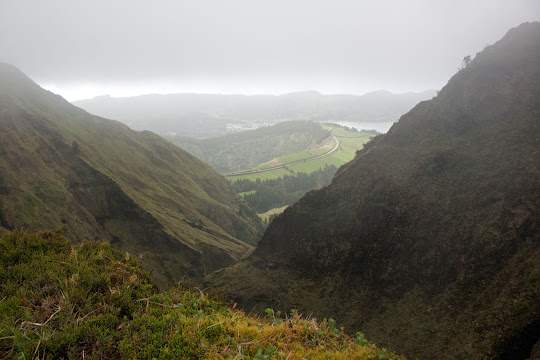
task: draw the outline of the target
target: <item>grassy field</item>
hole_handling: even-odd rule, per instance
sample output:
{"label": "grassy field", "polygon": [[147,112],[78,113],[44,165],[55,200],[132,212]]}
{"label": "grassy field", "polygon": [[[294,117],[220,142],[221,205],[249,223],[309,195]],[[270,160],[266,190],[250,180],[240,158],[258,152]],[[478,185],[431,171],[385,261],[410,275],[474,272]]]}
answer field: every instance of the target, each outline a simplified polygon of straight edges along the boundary
{"label": "grassy field", "polygon": [[281,214],[288,206],[282,206],[284,207],[275,208],[268,211],[264,213],[260,214],[258,214],[261,219],[265,222],[268,222],[270,217],[273,215]]}
{"label": "grassy field", "polygon": [[[290,163],[295,161],[306,160],[305,162],[287,167],[287,169],[282,168],[269,171],[251,174],[229,176],[226,178],[233,182],[240,179],[248,179],[254,181],[258,179],[264,180],[269,179],[273,179],[300,172],[311,173],[325,167],[327,165],[332,165],[339,167],[353,159],[357,150],[363,148],[364,144],[368,142],[373,135],[369,133],[350,131],[340,127],[334,127],[331,131],[333,135],[337,137],[340,143],[340,148],[335,152],[327,156],[317,159],[309,160],[309,158],[326,153],[334,146],[334,144],[318,149],[311,151],[304,151],[280,157],[275,159],[270,162],[259,165],[258,169],[266,167],[275,166]],[[324,129],[330,129],[325,124]]]}
{"label": "grassy field", "polygon": [[335,145],[335,143],[331,143],[333,144],[317,149],[311,150],[306,151],[309,153],[313,156],[316,156],[324,154],[332,149]]}
{"label": "grassy field", "polygon": [[265,180],[268,179],[274,179],[279,177],[283,177],[285,175],[291,175],[291,172],[283,168],[270,171],[258,173],[240,175],[230,176],[226,176],[227,179],[233,182],[240,179],[248,179],[254,181],[257,179]]}
{"label": "grassy field", "polygon": [[321,158],[294,165],[288,169],[294,172],[303,172],[310,173],[326,166],[327,165],[334,165],[338,167],[353,159],[357,150],[361,149],[365,143],[369,141],[372,135],[367,133],[349,131],[342,128],[332,128],[332,134],[337,137],[340,142],[340,146],[339,150],[326,157]]}
{"label": "grassy field", "polygon": [[314,156],[309,153],[310,152],[305,151],[283,156],[276,159],[282,164],[287,164],[293,162],[302,160],[307,159]]}
{"label": "grassy field", "polygon": [[335,145],[335,143],[318,149],[308,150],[292,154],[282,156],[260,165],[254,168],[258,170],[286,164],[298,161],[309,159],[326,153],[330,151]]}

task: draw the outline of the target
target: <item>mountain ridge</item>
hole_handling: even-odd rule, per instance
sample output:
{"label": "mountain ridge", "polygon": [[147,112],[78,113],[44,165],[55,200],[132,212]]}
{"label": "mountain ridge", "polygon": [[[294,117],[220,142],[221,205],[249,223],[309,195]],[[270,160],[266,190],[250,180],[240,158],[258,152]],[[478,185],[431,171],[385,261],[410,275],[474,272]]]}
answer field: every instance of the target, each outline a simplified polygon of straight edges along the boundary
{"label": "mountain ridge", "polygon": [[415,93],[394,94],[384,91],[378,91],[362,95],[354,95],[340,94],[324,95],[314,91],[309,91],[277,95],[231,95],[209,94],[159,94],[117,98],[111,97],[100,97],[92,99],[75,101],[73,103],[95,114],[122,121],[137,130],[151,130],[161,135],[173,134],[201,138],[213,137],[226,134],[229,130],[226,125],[234,124],[238,125],[269,124],[296,120],[320,122],[344,121],[349,122],[393,122],[420,101],[430,98],[435,95],[435,90],[428,90],[423,92]]}
{"label": "mountain ridge", "polygon": [[195,282],[208,272],[237,261],[248,252],[256,241],[263,226],[257,216],[235,193],[224,178],[197,159],[151,132],[135,132],[122,123],[94,116],[72,105],[62,98],[40,88],[14,66],[0,64],[0,152],[1,184],[3,191],[0,195],[0,218],[5,229],[24,227],[37,230],[48,228],[63,227],[68,238],[78,242],[88,237],[108,239],[124,250],[140,254],[147,270],[155,269],[156,280],[162,285],[180,279],[183,275]]}

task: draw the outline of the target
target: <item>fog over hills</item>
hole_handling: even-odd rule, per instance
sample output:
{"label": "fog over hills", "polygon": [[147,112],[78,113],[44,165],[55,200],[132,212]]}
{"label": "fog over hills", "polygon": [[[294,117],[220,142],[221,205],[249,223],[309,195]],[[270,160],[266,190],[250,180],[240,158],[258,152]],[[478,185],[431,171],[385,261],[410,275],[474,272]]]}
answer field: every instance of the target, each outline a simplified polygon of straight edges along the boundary
{"label": "fog over hills", "polygon": [[255,2],[250,0],[207,0],[198,2],[163,0],[158,3],[127,0],[80,2],[61,0],[35,1],[2,0],[0,4],[0,61],[15,64],[39,84],[71,101],[107,94],[117,97],[156,93],[257,94],[283,94],[305,90],[316,90],[326,94],[363,94],[381,89],[397,93],[442,88],[466,55],[472,55],[487,44],[493,44],[510,28],[527,21],[538,21],[540,17],[540,3],[536,0],[454,0],[376,1],[336,0],[332,1],[308,0]]}
{"label": "fog over hills", "polygon": [[464,360],[540,360],[540,0],[284,0],[264,1],[242,0],[91,0],[0,0],[0,359],[195,359]]}
{"label": "fog over hills", "polygon": [[377,91],[360,96],[354,95],[323,95],[315,91],[298,92],[278,96],[272,95],[251,95],[183,94],[155,95],[144,95],[135,97],[117,98],[106,96],[101,96],[91,99],[72,102],[77,106],[97,115],[121,121],[136,130],[150,130],[159,134],[198,137],[212,137],[222,135],[240,128],[250,128],[292,120],[309,120],[317,122],[392,123],[419,102],[433,97],[436,93],[433,89],[419,93],[393,94],[387,91]]}

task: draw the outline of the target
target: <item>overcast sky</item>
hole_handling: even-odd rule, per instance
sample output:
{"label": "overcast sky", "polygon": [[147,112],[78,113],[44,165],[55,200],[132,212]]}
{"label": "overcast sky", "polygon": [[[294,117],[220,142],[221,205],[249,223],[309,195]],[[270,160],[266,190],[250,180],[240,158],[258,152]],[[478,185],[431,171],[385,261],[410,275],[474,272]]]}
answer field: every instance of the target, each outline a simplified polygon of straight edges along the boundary
{"label": "overcast sky", "polygon": [[0,60],[15,65],[42,86],[72,100],[107,94],[115,96],[128,96],[146,93],[195,92],[202,93],[281,93],[303,90],[317,90],[323,93],[350,93],[359,94],[380,89],[398,92],[440,89],[456,71],[465,55],[478,53],[484,46],[500,39],[509,29],[527,21],[540,21],[540,0],[378,0],[188,0],[33,0],[0,0]]}

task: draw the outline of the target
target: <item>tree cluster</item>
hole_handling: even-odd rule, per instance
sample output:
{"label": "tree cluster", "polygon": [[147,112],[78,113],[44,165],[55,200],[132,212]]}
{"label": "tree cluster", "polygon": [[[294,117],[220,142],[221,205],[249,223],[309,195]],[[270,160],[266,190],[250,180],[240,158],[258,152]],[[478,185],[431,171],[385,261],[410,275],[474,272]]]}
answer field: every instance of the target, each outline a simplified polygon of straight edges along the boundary
{"label": "tree cluster", "polygon": [[236,180],[231,186],[239,193],[252,191],[256,192],[244,195],[244,200],[255,210],[259,213],[263,213],[271,209],[292,204],[298,200],[308,191],[328,185],[333,177],[337,170],[336,166],[330,165],[309,174],[302,172],[292,175],[287,175],[282,178],[263,180],[258,179],[254,181],[247,179]]}

